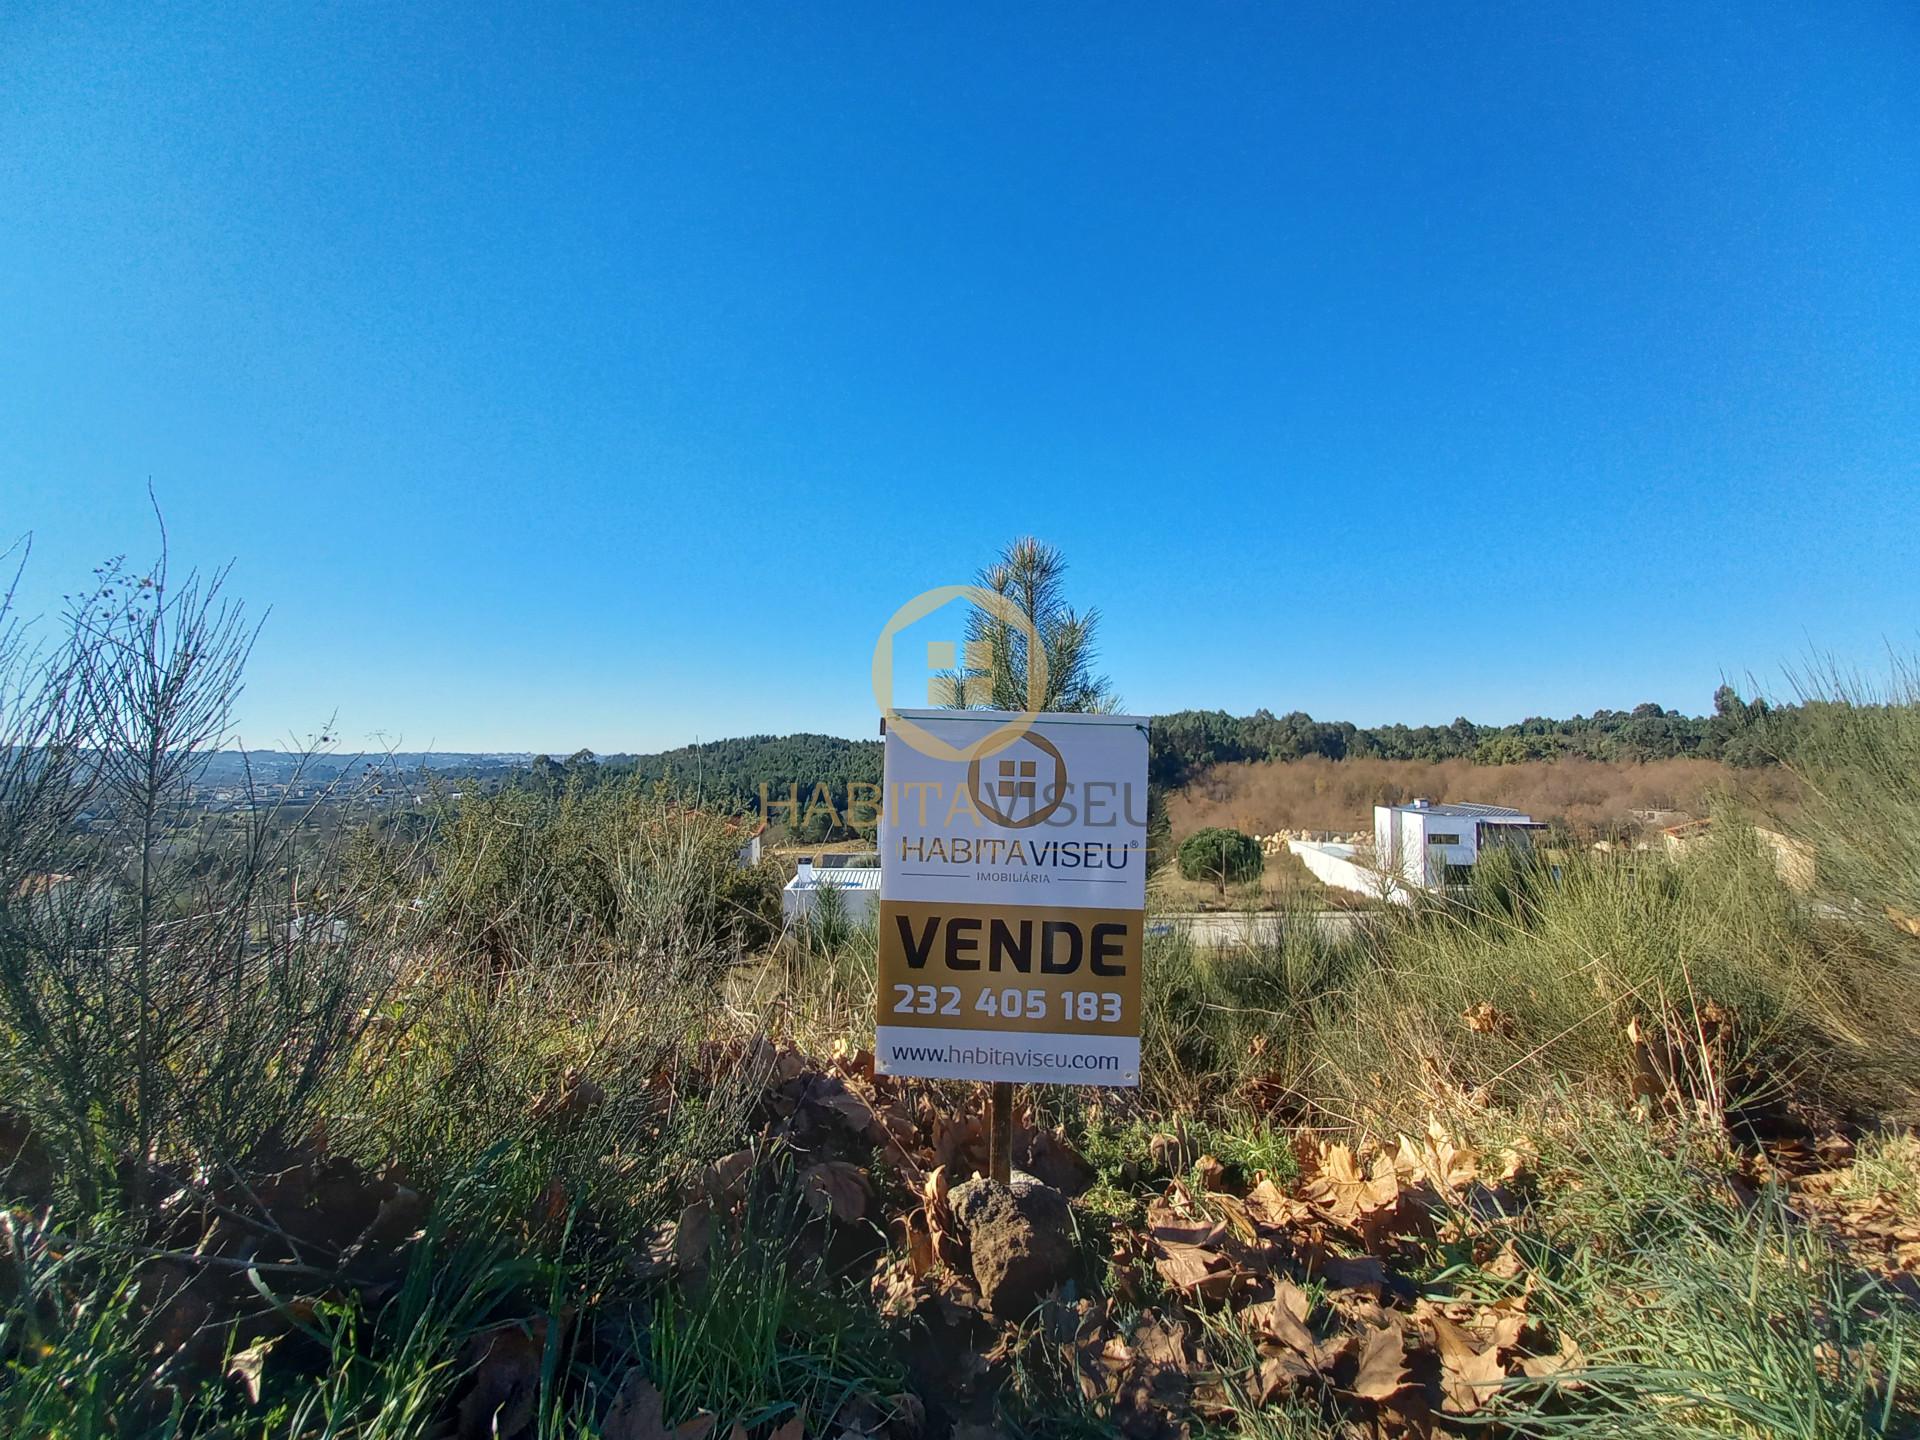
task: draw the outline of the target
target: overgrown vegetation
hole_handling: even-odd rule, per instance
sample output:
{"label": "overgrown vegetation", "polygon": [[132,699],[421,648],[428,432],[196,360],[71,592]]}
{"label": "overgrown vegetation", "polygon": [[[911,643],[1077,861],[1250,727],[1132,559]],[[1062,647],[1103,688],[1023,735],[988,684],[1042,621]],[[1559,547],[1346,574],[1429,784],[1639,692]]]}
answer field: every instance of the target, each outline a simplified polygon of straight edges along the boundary
{"label": "overgrown vegetation", "polygon": [[1749,804],[1790,819],[1801,788],[1792,771],[1780,766],[1738,770],[1710,760],[1678,759],[1629,763],[1566,759],[1484,767],[1462,759],[1435,762],[1400,760],[1311,758],[1297,761],[1226,763],[1208,771],[1168,798],[1168,811],[1177,834],[1202,826],[1223,825],[1262,834],[1278,829],[1371,835],[1376,804],[1402,804],[1417,798],[1507,805],[1547,820],[1561,834],[1556,839],[1639,838],[1645,827],[1635,814],[1674,811],[1701,817],[1723,807],[1728,797],[1743,796]]}
{"label": "overgrown vegetation", "polygon": [[1310,911],[1262,916],[1237,950],[1200,951],[1176,933],[1149,939],[1140,1090],[1039,1089],[1023,1097],[1015,1161],[1073,1198],[1071,1285],[1020,1314],[987,1314],[947,1197],[986,1157],[975,1087],[889,1081],[871,1069],[873,934],[830,901],[802,934],[780,933],[775,875],[737,864],[740,829],[639,776],[604,775],[472,796],[357,835],[342,853],[283,814],[255,829],[205,829],[180,802],[194,755],[221,741],[249,634],[216,586],[115,569],[104,574],[52,646],[7,628],[0,654],[0,1433],[55,1436],[582,1437],[1023,1434],[1861,1435],[1920,1430],[1920,1220],[1912,1200],[1920,1054],[1911,837],[1920,831],[1913,692],[1803,704],[1789,761],[1809,798],[1790,823],[1815,847],[1819,894],[1790,892],[1750,833],[1731,823],[1679,865],[1658,855],[1490,861],[1456,900],[1331,920]]}

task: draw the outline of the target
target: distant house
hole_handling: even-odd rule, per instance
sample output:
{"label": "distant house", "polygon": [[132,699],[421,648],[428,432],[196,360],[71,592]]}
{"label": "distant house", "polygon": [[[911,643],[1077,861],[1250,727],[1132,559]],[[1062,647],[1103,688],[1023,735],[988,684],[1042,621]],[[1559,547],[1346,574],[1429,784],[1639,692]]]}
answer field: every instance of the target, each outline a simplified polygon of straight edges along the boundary
{"label": "distant house", "polygon": [[1437,804],[1421,798],[1406,805],[1375,806],[1375,863],[1381,871],[1417,889],[1434,890],[1467,882],[1481,856],[1496,848],[1531,850],[1533,833],[1547,828],[1524,812],[1506,807],[1468,803]]}
{"label": "distant house", "polygon": [[1709,839],[1713,833],[1713,821],[1711,817],[1691,820],[1665,827],[1661,831],[1663,847],[1669,856],[1676,859],[1681,858],[1693,848]]}
{"label": "distant house", "polygon": [[[816,867],[812,859],[802,860],[794,877],[782,890],[782,911],[785,919],[792,924],[812,915],[821,892],[830,887],[838,891],[847,917],[857,923],[863,923],[876,912],[880,892],[881,871],[875,855],[871,865],[832,863]],[[865,859],[865,857],[821,856],[822,861],[840,862],[846,859]]]}
{"label": "distant house", "polygon": [[768,822],[762,821],[747,835],[737,849],[737,863],[742,868],[750,868],[759,864],[763,857],[763,841],[768,829]]}

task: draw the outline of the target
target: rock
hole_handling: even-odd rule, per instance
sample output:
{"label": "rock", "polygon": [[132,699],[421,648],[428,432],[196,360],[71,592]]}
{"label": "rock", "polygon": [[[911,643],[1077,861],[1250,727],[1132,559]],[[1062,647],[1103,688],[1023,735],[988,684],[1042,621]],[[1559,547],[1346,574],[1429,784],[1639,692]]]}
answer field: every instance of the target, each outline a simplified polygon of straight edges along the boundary
{"label": "rock", "polygon": [[1066,1281],[1073,1262],[1072,1223],[1068,1205],[1061,1193],[1024,1172],[1014,1171],[1011,1188],[982,1177],[952,1188],[948,1202],[971,1253],[973,1274],[989,1312],[1001,1319],[1022,1319],[1042,1298]]}

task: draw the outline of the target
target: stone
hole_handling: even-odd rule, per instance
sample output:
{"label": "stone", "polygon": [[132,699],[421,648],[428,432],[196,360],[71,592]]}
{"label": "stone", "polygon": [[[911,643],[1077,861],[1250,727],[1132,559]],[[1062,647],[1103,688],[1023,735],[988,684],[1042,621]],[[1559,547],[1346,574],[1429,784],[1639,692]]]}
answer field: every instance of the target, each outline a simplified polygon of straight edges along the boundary
{"label": "stone", "polygon": [[1064,1195],[1025,1172],[1014,1171],[1010,1188],[980,1177],[953,1188],[948,1199],[961,1237],[969,1245],[973,1273],[988,1311],[999,1319],[1023,1319],[1044,1297],[1067,1281],[1074,1260],[1073,1229],[1069,1207]]}

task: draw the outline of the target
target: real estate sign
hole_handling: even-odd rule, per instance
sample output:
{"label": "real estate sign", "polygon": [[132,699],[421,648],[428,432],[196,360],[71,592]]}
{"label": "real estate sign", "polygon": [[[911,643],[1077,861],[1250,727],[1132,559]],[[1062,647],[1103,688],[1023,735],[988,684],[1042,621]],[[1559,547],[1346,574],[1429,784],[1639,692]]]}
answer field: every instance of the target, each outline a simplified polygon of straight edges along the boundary
{"label": "real estate sign", "polygon": [[885,742],[876,1065],[881,1073],[938,1078],[1128,1086],[1138,1084],[1146,822],[1146,720],[1134,717],[1042,713],[1023,728],[1000,711],[896,711]]}

